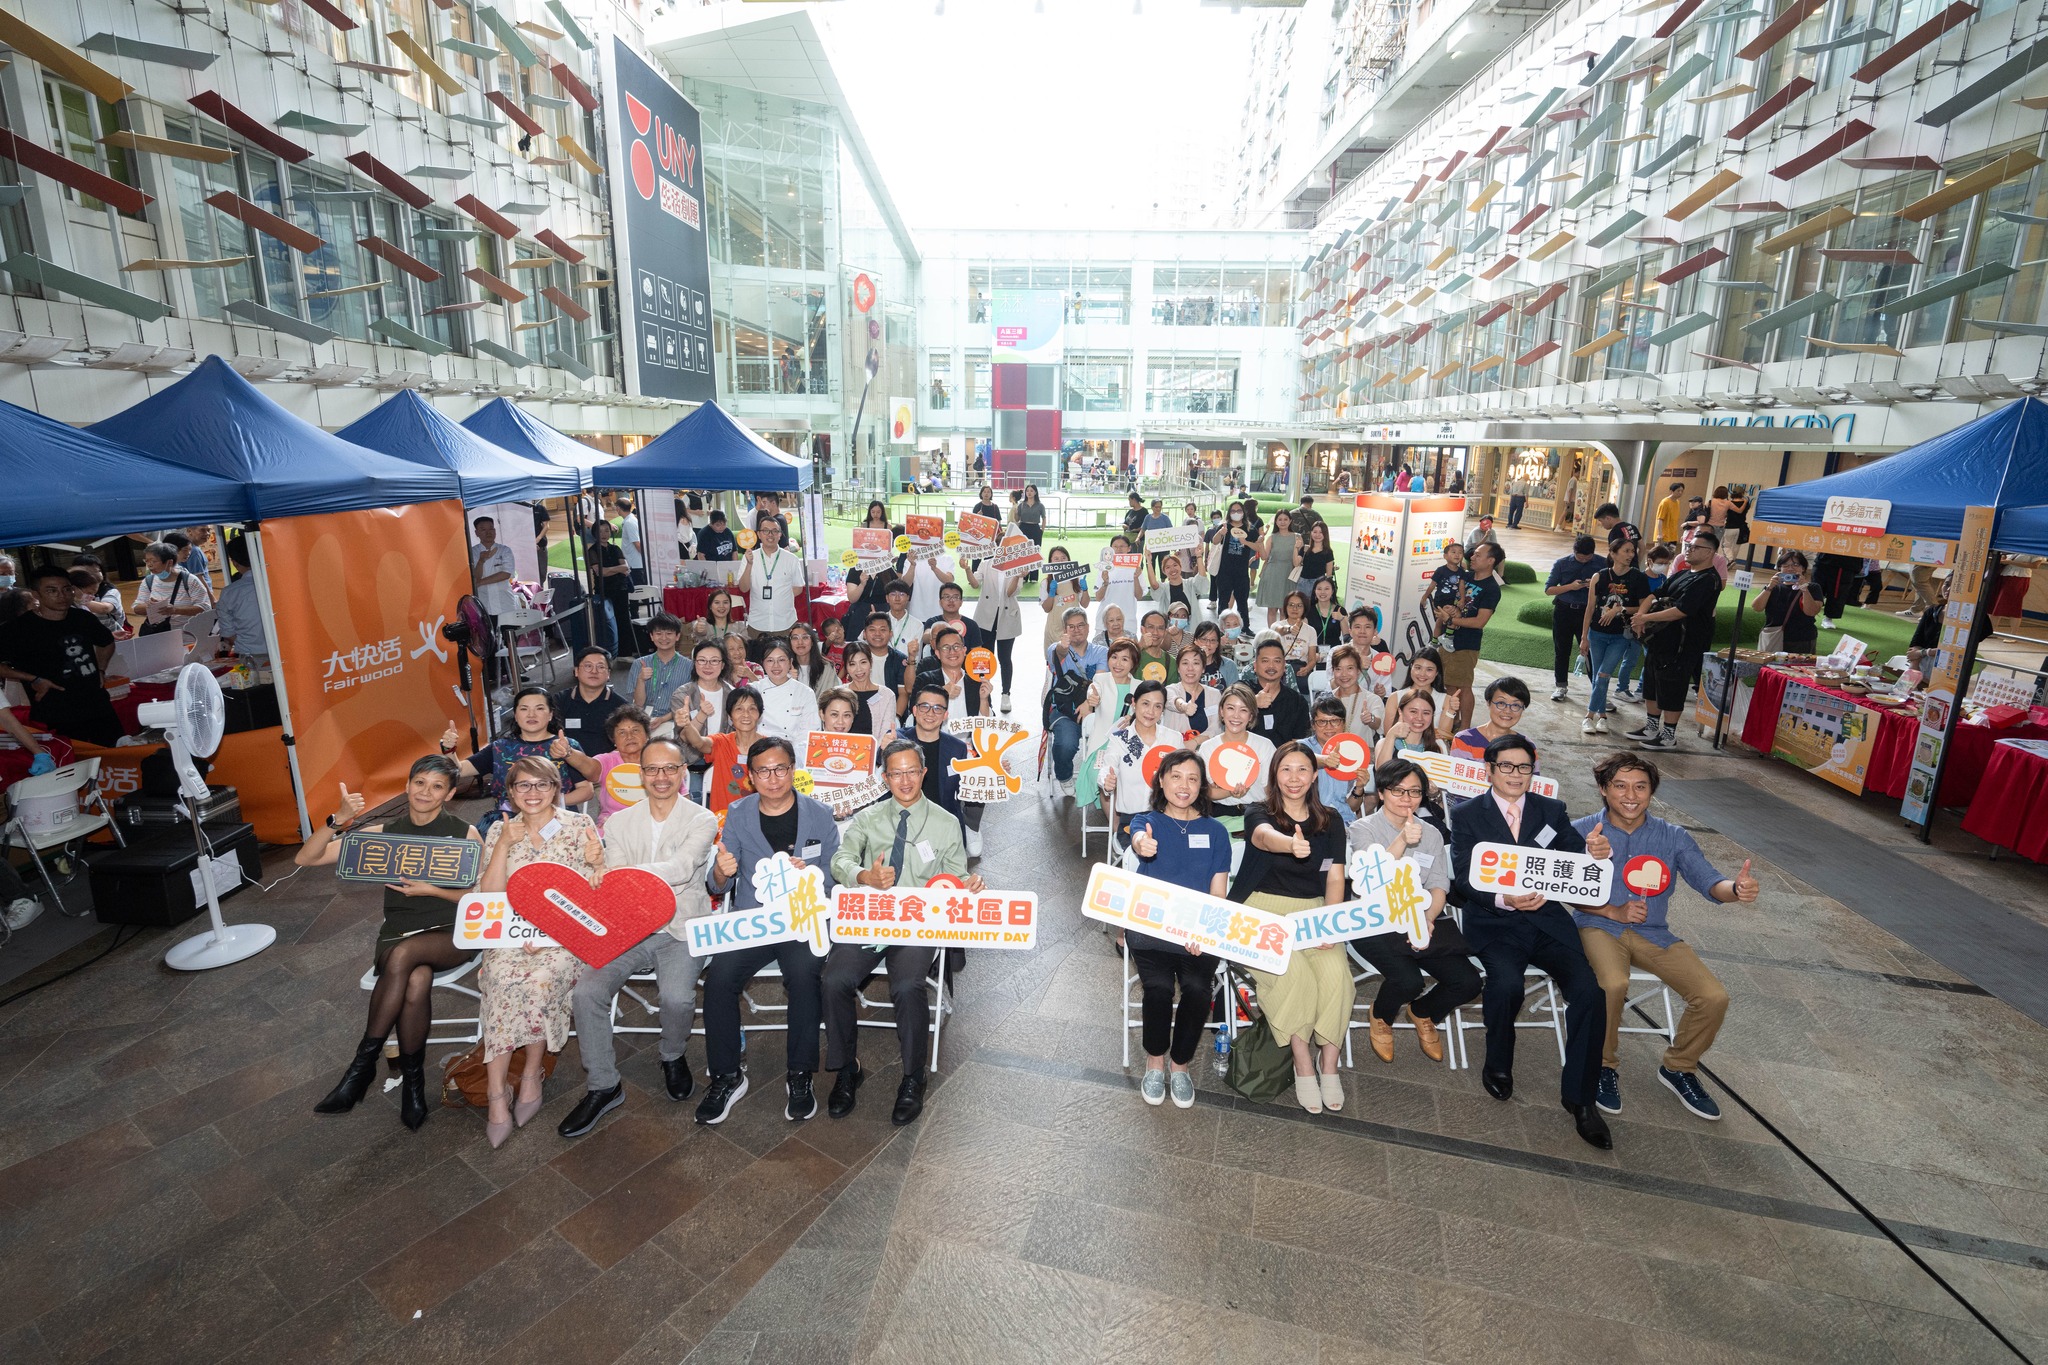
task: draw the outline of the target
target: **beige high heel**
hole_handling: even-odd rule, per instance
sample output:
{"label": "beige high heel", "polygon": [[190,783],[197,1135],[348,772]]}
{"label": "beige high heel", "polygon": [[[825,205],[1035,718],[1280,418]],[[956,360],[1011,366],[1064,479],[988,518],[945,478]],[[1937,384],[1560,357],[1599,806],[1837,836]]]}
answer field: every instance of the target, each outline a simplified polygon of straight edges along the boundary
{"label": "beige high heel", "polygon": [[[497,1150],[513,1132],[514,1120],[496,1121],[489,1119],[487,1110],[486,1134],[492,1148]],[[508,1108],[512,1100],[509,1090],[505,1096]]]}
{"label": "beige high heel", "polygon": [[[516,1100],[512,1105],[512,1109],[515,1125],[522,1128],[540,1111],[544,1104],[544,1078],[540,1083],[543,1088],[543,1096],[532,1101]],[[520,1088],[524,1088],[522,1079]]]}

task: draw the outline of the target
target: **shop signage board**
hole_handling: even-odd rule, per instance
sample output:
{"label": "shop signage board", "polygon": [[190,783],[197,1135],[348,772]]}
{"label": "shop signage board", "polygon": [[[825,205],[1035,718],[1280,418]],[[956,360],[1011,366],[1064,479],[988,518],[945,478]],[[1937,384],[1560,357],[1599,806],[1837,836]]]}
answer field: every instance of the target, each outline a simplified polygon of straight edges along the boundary
{"label": "shop signage board", "polygon": [[[1717,725],[1720,713],[1719,701],[1725,689],[1729,664],[1725,655],[1709,651],[1703,655],[1701,681],[1697,691],[1695,718],[1703,732],[1713,730]],[[1745,725],[1759,670],[1758,664],[1739,661],[1735,664],[1736,687],[1731,706],[1730,725],[1732,732],[1739,735]]]}
{"label": "shop signage board", "polygon": [[1891,510],[1890,500],[1837,496],[1827,498],[1822,520],[1822,530],[1867,539],[1881,538],[1885,533]]}
{"label": "shop signage board", "polygon": [[1856,795],[1862,794],[1880,721],[1875,711],[1794,680],[1787,684],[1773,739],[1772,754]]}
{"label": "shop signage board", "polygon": [[1372,609],[1378,615],[1380,633],[1400,661],[1407,662],[1435,639],[1434,622],[1425,619],[1421,605],[1423,579],[1441,563],[1444,544],[1461,533],[1467,501],[1463,497],[1373,492],[1355,497],[1351,543],[1345,582],[1345,599]]}
{"label": "shop signage board", "polygon": [[1920,726],[1901,809],[1902,818],[1925,829],[1930,822],[1940,768],[1956,698],[1964,692],[1963,664],[1969,634],[1977,611],[1986,605],[1981,600],[1996,515],[1994,507],[1967,507],[1950,582],[1950,595],[1943,617],[1943,630],[1923,698]]}
{"label": "shop signage board", "polygon": [[699,112],[679,91],[616,37],[604,53],[605,112],[614,231],[615,273],[625,323],[626,379],[628,393],[699,403],[715,400],[709,262],[703,196],[705,191]]}
{"label": "shop signage board", "polygon": [[1875,537],[1827,530],[1823,527],[1771,522],[1751,518],[1748,541],[1752,545],[1799,550],[1811,556],[1825,553],[1894,562],[1911,562],[1938,566],[1949,561],[1954,548],[1951,542],[1883,533]]}

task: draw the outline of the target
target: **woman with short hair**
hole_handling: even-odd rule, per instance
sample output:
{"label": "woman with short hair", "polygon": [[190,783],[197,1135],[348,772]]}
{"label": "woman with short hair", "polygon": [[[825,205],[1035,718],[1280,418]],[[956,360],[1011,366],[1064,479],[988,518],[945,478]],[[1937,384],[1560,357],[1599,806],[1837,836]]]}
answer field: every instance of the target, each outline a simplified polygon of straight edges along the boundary
{"label": "woman with short hair", "polygon": [[[376,938],[373,960],[374,977],[364,1033],[340,1081],[313,1109],[325,1116],[349,1112],[365,1097],[375,1077],[377,1058],[395,1027],[399,1051],[401,1121],[415,1132],[427,1119],[423,1054],[432,1023],[431,996],[434,974],[461,966],[476,954],[454,945],[455,908],[464,891],[405,879],[383,886],[383,919]],[[366,833],[476,841],[477,830],[446,807],[460,780],[456,763],[444,754],[415,760],[408,775],[405,812],[386,821],[361,826]],[[367,806],[365,796],[344,790],[343,807],[318,827],[293,857],[297,867],[330,866],[340,859],[340,836],[355,826]]]}
{"label": "woman with short hair", "polygon": [[[1140,1093],[1147,1105],[1158,1106],[1170,1095],[1175,1106],[1186,1110],[1194,1105],[1195,1087],[1189,1068],[1209,1020],[1218,959],[1185,946],[1126,929],[1123,942],[1141,986],[1141,1039],[1147,1062]],[[1220,899],[1227,893],[1232,852],[1228,832],[1208,811],[1202,760],[1191,750],[1179,749],[1161,759],[1149,788],[1147,809],[1129,819],[1130,847],[1138,873]]]}

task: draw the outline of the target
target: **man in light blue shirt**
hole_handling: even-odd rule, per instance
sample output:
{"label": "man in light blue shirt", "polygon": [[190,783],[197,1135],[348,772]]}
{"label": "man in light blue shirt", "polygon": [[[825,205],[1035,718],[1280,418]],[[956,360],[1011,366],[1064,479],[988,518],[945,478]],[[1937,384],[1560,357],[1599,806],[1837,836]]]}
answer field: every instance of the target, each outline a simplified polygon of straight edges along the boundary
{"label": "man in light blue shirt", "polygon": [[1062,638],[1048,649],[1049,684],[1045,702],[1044,724],[1051,737],[1055,779],[1071,792],[1074,762],[1080,743],[1080,721],[1074,712],[1088,694],[1089,685],[1096,673],[1106,668],[1107,646],[1088,641],[1088,613],[1082,608],[1070,608],[1062,619]]}
{"label": "man in light blue shirt", "polygon": [[1688,1111],[1703,1119],[1719,1120],[1720,1109],[1695,1076],[1700,1058],[1714,1040],[1730,1003],[1727,991],[1690,946],[1679,940],[1667,924],[1670,898],[1680,877],[1712,903],[1754,903],[1760,891],[1747,859],[1734,878],[1724,878],[1710,864],[1688,831],[1647,813],[1661,777],[1653,761],[1639,753],[1617,752],[1600,761],[1593,770],[1605,809],[1572,822],[1582,834],[1602,824],[1612,849],[1613,876],[1607,905],[1572,909],[1585,953],[1607,998],[1606,1034],[1596,1102],[1606,1113],[1619,1113],[1618,1032],[1627,1003],[1630,968],[1644,968],[1684,998],[1686,1007],[1657,1074]]}
{"label": "man in light blue shirt", "polygon": [[266,666],[269,662],[260,604],[244,538],[238,534],[227,541],[226,556],[238,574],[222,590],[216,604],[216,625],[219,636],[238,656],[249,659],[255,666]]}

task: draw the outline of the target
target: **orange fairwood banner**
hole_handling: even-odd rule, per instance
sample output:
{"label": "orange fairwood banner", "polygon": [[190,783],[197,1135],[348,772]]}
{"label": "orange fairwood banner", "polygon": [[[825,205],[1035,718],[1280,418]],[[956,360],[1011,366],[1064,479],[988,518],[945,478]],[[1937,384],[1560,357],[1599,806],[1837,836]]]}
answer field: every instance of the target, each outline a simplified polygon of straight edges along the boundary
{"label": "orange fairwood banner", "polygon": [[[309,814],[316,822],[338,803],[340,783],[374,803],[401,794],[410,764],[435,751],[446,724],[461,717],[455,649],[439,634],[462,594],[470,591],[462,506],[455,500],[397,508],[325,514],[268,521],[261,526],[281,662]],[[296,835],[280,835],[251,818],[264,840],[296,842]]]}

